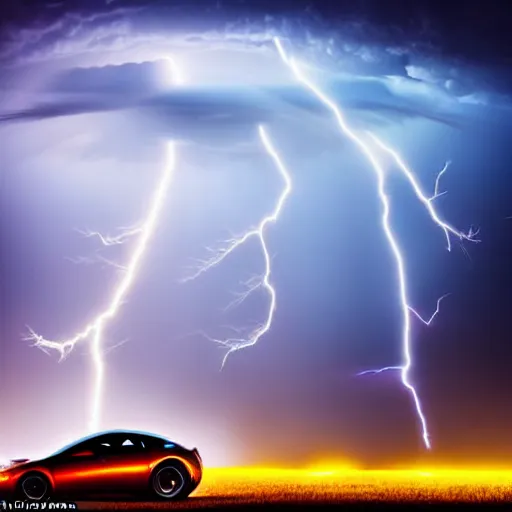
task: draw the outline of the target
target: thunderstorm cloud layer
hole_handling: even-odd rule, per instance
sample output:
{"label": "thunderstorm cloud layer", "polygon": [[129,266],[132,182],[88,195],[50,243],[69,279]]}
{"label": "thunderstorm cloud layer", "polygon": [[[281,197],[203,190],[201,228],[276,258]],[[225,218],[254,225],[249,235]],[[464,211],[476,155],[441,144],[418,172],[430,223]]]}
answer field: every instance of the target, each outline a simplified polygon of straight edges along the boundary
{"label": "thunderstorm cloud layer", "polygon": [[[491,321],[498,339],[507,335],[479,305],[489,289],[490,248],[508,212],[500,165],[508,149],[503,133],[509,128],[509,102],[503,80],[489,80],[493,70],[458,56],[442,60],[433,48],[404,38],[400,44],[382,37],[383,29],[363,30],[360,23],[345,23],[341,32],[313,17],[260,14],[229,20],[219,11],[197,24],[187,11],[167,18],[149,7],[68,12],[50,22],[25,27],[16,39],[4,30],[0,54],[3,95],[0,111],[4,163],[2,213],[2,260],[7,306],[3,311],[1,360],[6,411],[11,412],[29,395],[26,418],[51,410],[43,426],[55,444],[83,430],[89,418],[93,369],[85,342],[61,366],[19,340],[28,325],[50,339],[67,339],[107,306],[137,244],[137,230],[151,208],[153,188],[166,164],[164,141],[177,144],[173,180],[159,220],[130,291],[105,336],[102,426],[124,425],[158,431],[201,447],[212,464],[350,457],[363,460],[393,459],[420,452],[418,425],[410,399],[393,372],[354,378],[361,370],[402,364],[401,323],[395,263],[382,229],[377,181],[363,155],[340,133],[324,102],[297,81],[277,52],[273,39],[277,35],[302,64],[305,74],[334,101],[357,133],[373,132],[402,153],[429,197],[442,190],[434,204],[441,217],[472,239],[478,226],[482,243],[475,247],[456,236],[450,253],[446,253],[446,239],[431,222],[392,158],[383,159],[392,223],[404,255],[410,298],[425,319],[435,312],[438,297],[446,297],[430,327],[411,324],[412,377],[432,426],[431,438],[440,458],[463,454],[468,445],[453,434],[458,405],[468,419],[480,404],[472,401],[468,373],[481,384],[490,370],[456,368],[466,340],[475,347]],[[241,302],[252,283],[261,283],[266,261],[257,241],[250,241],[202,278],[184,285],[183,279],[222,242],[254,228],[276,205],[283,183],[257,137],[262,124],[294,182],[288,202],[265,236],[277,306],[272,326],[258,342],[233,356],[222,372],[217,371],[226,352],[207,340],[235,339],[264,325],[270,298],[260,289]],[[126,244],[102,244],[89,230],[113,234],[122,226],[128,234]],[[29,428],[21,432],[14,446],[39,450]],[[494,457],[494,447],[472,441],[475,458]],[[31,376],[18,386],[13,383],[27,368]],[[478,439],[483,435],[466,430],[461,439]],[[68,418],[56,419],[60,406],[70,411]],[[466,320],[471,307],[481,315]],[[380,421],[378,438],[370,426]],[[452,403],[444,396],[451,385]],[[32,395],[37,387],[45,400]],[[255,448],[265,436],[267,446]],[[489,417],[498,414],[487,404]]]}

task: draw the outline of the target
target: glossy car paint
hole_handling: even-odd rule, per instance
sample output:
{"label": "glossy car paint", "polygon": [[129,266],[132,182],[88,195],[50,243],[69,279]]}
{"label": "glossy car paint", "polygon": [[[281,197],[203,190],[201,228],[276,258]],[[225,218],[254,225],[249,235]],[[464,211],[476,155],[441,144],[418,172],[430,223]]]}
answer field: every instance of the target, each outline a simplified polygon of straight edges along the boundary
{"label": "glossy car paint", "polygon": [[[47,478],[53,495],[77,496],[86,499],[89,495],[106,494],[135,494],[149,491],[153,470],[159,465],[168,461],[181,463],[186,470],[190,479],[189,493],[194,491],[200,483],[202,475],[202,461],[196,449],[189,450],[163,437],[143,432],[125,431],[109,431],[84,438],[52,455],[44,459],[33,461],[15,462],[6,469],[0,471],[0,498],[14,494],[24,476],[34,472],[42,474]],[[113,446],[126,438],[134,443],[130,446]],[[103,445],[110,443],[109,448]]]}

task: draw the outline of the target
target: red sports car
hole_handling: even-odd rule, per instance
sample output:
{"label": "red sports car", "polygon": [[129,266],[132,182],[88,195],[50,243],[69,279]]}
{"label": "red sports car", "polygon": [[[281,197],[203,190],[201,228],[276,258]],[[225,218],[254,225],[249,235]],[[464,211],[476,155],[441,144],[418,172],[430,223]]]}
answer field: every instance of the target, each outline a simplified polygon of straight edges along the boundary
{"label": "red sports car", "polygon": [[202,477],[202,461],[196,448],[189,450],[163,437],[148,433],[132,431],[110,431],[92,435],[67,446],[46,458],[39,460],[20,459],[12,460],[10,465],[0,467],[0,498],[12,496],[24,500],[39,501],[62,496],[73,497],[78,500],[86,500],[94,496],[124,494],[143,495],[148,498],[172,500],[184,499],[198,487]]}

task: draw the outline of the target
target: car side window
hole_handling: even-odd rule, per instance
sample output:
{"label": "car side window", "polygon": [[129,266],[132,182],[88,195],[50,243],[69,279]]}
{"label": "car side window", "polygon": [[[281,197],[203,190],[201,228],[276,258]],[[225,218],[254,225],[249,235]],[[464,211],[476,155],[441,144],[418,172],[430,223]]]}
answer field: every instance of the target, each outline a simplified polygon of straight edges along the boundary
{"label": "car side window", "polygon": [[156,450],[162,449],[164,445],[164,441],[156,438],[146,437],[145,436],[142,440],[143,445],[145,450],[147,451]]}
{"label": "car side window", "polygon": [[102,442],[97,445],[93,451],[97,454],[102,455],[106,455],[112,452],[112,447],[111,443],[106,442]]}
{"label": "car side window", "polygon": [[84,446],[84,450],[91,451],[97,456],[101,456],[109,454],[112,449],[112,443],[107,439],[95,439],[97,440],[91,441]]}
{"label": "car side window", "polygon": [[117,455],[135,453],[147,449],[147,447],[143,440],[135,436],[127,436],[112,436],[96,439],[83,443],[74,447],[68,454],[72,456],[86,452],[91,452],[96,456],[102,457],[112,455]]}
{"label": "car side window", "polygon": [[145,448],[141,441],[137,438],[133,436],[120,436],[113,444],[111,451],[111,453],[120,455],[134,453],[139,452]]}

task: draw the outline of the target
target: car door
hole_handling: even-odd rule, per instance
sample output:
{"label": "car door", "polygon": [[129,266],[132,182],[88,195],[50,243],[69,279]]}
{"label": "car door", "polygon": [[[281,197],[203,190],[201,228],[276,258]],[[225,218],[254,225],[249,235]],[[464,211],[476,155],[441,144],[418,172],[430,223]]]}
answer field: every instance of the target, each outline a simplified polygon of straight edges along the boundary
{"label": "car door", "polygon": [[79,444],[60,455],[59,459],[52,472],[55,481],[55,485],[57,493],[84,496],[98,492],[102,492],[105,488],[104,479],[105,457],[110,445],[106,439],[100,438]]}
{"label": "car door", "polygon": [[105,475],[105,484],[109,486],[109,491],[113,493],[130,493],[139,491],[147,488],[149,476],[149,465],[147,459],[147,452],[139,436],[135,434],[116,434],[112,441],[108,456],[104,463]]}

